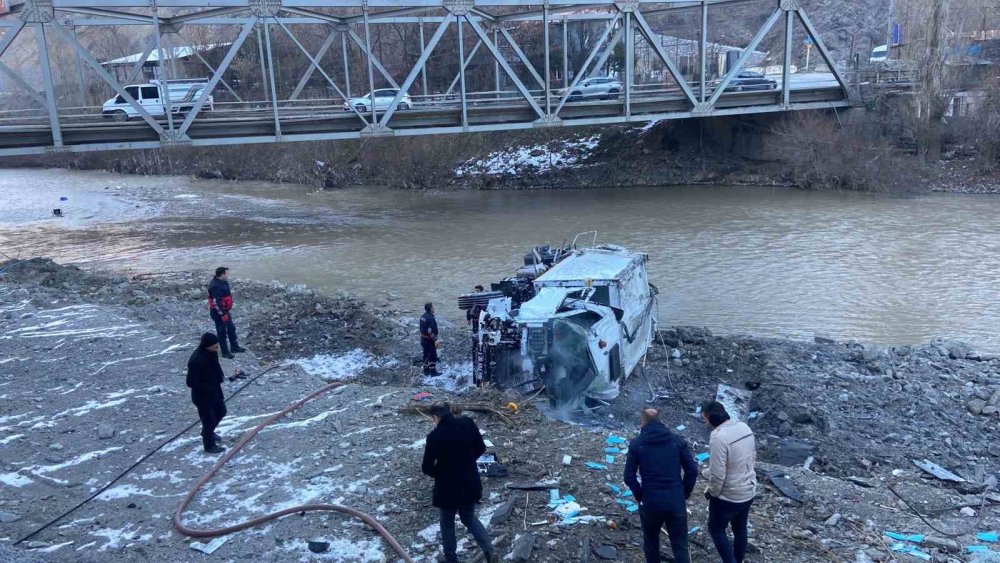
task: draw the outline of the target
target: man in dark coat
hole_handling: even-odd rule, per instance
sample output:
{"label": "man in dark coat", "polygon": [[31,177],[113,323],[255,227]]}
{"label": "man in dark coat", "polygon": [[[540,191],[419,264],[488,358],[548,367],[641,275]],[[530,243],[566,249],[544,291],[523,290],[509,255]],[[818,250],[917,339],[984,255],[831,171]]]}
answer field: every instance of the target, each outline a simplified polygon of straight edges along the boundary
{"label": "man in dark coat", "polygon": [[233,353],[245,352],[245,349],[240,347],[237,341],[236,328],[232,318],[233,301],[228,279],[228,268],[220,267],[215,270],[215,275],[208,285],[208,303],[210,310],[210,315],[215,324],[217,334],[223,357],[230,359],[234,358]]}
{"label": "man in dark coat", "polygon": [[433,491],[433,506],[440,508],[440,526],[445,561],[451,563],[457,562],[456,547],[455,519],[456,513],[484,553],[487,562],[495,563],[498,559],[488,535],[475,513],[475,505],[482,498],[482,486],[476,461],[487,450],[479,429],[469,417],[456,417],[447,403],[437,403],[431,407],[430,412],[436,424],[435,428],[427,437],[421,472],[435,479]]}
{"label": "man in dark coat", "polygon": [[[666,526],[674,558],[677,563],[690,563],[687,542],[687,523],[686,500],[694,489],[697,478],[697,467],[686,441],[680,436],[671,432],[658,420],[659,412],[652,408],[645,408],[641,415],[642,428],[639,436],[630,442],[624,474],[624,481],[640,504],[640,517],[643,534],[645,559],[647,563],[661,563],[659,544],[661,527]],[[642,478],[641,484],[636,476],[637,469]]]}
{"label": "man in dark coat", "polygon": [[437,350],[438,328],[434,314],[433,303],[426,303],[424,307],[425,312],[420,318],[419,326],[424,367],[423,371],[425,375],[438,375],[436,368],[438,359]]}
{"label": "man in dark coat", "polygon": [[202,426],[203,445],[206,452],[216,454],[222,452],[226,449],[217,443],[222,439],[215,431],[223,417],[227,414],[222,387],[224,374],[218,359],[219,347],[219,340],[215,334],[207,332],[202,335],[198,348],[190,355],[186,382],[191,391],[192,401],[197,408]]}

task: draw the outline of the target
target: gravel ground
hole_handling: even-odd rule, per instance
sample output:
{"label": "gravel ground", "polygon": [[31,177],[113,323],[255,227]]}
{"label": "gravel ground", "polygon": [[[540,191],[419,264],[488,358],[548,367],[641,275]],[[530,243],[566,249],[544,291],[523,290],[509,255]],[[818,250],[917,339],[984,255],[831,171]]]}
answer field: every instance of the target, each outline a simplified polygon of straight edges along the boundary
{"label": "gravel ground", "polygon": [[[486,480],[480,512],[505,554],[531,543],[530,561],[641,560],[639,524],[610,486],[622,486],[620,454],[601,470],[586,468],[585,461],[604,462],[607,437],[636,435],[638,407],[653,401],[696,452],[706,452],[708,433],[694,413],[694,404],[715,393],[720,382],[753,391],[747,408],[758,436],[761,489],[752,514],[752,562],[889,560],[888,530],[934,536],[918,547],[939,561],[970,561],[964,547],[977,543],[973,533],[1000,528],[1000,498],[982,486],[1000,471],[1000,413],[1000,361],[953,341],[906,347],[715,336],[703,329],[680,328],[663,331],[641,377],[633,377],[616,403],[555,421],[542,398],[525,404],[509,423],[489,414],[471,413],[510,475]],[[295,515],[232,535],[211,557],[197,552],[171,525],[178,501],[217,458],[201,453],[197,427],[168,444],[95,499],[15,549],[9,546],[86,498],[197,418],[183,382],[183,365],[200,332],[209,329],[199,276],[146,277],[93,273],[38,260],[0,267],[0,462],[0,560],[27,561],[315,561],[395,561],[382,541],[358,522],[337,514]],[[237,322],[250,353],[222,363],[228,376],[238,366],[252,376],[274,368],[231,399],[220,432],[228,445],[266,418],[330,380],[351,377],[349,385],[312,401],[263,432],[209,482],[184,516],[186,524],[211,528],[304,502],[339,502],[375,515],[418,561],[433,561],[438,551],[436,512],[430,505],[430,481],[418,472],[423,440],[431,425],[424,417],[399,411],[418,393],[501,406],[512,397],[466,387],[465,337],[458,328],[445,326],[444,377],[425,381],[412,361],[419,353],[412,319],[372,309],[347,295],[321,296],[307,289],[236,282]],[[550,524],[547,491],[515,491],[507,484],[557,479],[560,495],[572,494],[596,523]],[[707,503],[698,494],[690,502],[694,562],[717,561],[705,528]],[[928,476],[911,462],[924,457],[958,473],[966,483],[947,483]],[[771,471],[785,471],[803,499],[795,502],[765,483]],[[939,528],[956,536],[953,543],[912,514],[889,490],[890,485]],[[312,539],[330,544],[322,554],[308,550]],[[225,384],[227,396],[246,382],[236,379]]]}

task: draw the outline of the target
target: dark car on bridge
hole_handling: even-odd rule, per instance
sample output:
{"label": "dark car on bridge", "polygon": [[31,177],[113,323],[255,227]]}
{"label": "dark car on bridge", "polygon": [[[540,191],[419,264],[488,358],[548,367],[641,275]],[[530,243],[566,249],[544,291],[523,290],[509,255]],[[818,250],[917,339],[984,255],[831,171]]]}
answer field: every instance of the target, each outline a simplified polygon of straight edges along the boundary
{"label": "dark car on bridge", "polygon": [[733,78],[727,86],[724,91],[729,92],[759,91],[774,90],[777,88],[777,82],[773,79],[767,77],[760,73],[752,71],[742,71]]}

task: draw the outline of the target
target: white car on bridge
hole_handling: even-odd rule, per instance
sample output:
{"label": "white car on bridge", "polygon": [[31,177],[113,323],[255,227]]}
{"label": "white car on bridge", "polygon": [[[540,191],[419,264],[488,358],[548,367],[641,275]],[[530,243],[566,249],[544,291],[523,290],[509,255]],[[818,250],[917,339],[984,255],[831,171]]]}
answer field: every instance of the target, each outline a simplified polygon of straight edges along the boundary
{"label": "white car on bridge", "polygon": [[[344,111],[352,111],[352,107],[361,113],[371,112],[374,98],[375,111],[386,111],[389,107],[399,91],[398,89],[379,89],[363,97],[355,97],[346,102],[343,107]],[[413,105],[412,100],[408,94],[404,94],[401,99],[397,107],[398,110],[409,110]]]}
{"label": "white car on bridge", "polygon": [[604,100],[617,99],[619,95],[623,90],[623,84],[619,79],[610,77],[593,77],[585,80],[572,89],[569,96],[568,101],[572,102],[587,99],[600,99]]}

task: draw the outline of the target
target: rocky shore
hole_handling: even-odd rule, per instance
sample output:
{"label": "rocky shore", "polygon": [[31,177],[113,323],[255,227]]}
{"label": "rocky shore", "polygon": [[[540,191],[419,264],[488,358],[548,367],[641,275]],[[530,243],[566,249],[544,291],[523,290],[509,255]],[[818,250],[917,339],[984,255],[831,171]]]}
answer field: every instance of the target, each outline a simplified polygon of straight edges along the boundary
{"label": "rocky shore", "polygon": [[[479,512],[504,554],[512,561],[641,561],[639,520],[615,489],[622,486],[623,457],[605,453],[609,437],[631,438],[638,431],[637,410],[647,402],[658,405],[669,427],[685,436],[695,453],[707,451],[708,432],[695,413],[695,405],[730,385],[743,399],[743,414],[758,434],[760,491],[751,516],[752,562],[913,561],[912,551],[936,561],[997,561],[1000,547],[976,536],[1000,528],[1000,448],[1000,358],[955,341],[891,347],[817,337],[811,342],[713,334],[705,329],[682,327],[661,331],[641,373],[632,377],[612,405],[556,419],[542,399],[523,400],[516,415],[472,414],[508,475],[484,478],[485,494]],[[15,561],[191,561],[200,559],[279,561],[394,561],[393,552],[365,527],[338,514],[299,514],[231,535],[210,557],[194,551],[195,543],[175,532],[171,521],[178,502],[216,459],[202,454],[196,428],[171,441],[97,497],[17,547],[11,545],[84,500],[196,419],[183,378],[184,363],[199,334],[211,328],[202,294],[203,276],[92,272],[38,259],[0,264],[0,556]],[[228,377],[238,367],[251,377],[269,371],[230,399],[220,434],[229,445],[265,418],[333,379],[350,382],[267,428],[210,482],[185,514],[187,524],[215,528],[280,508],[311,502],[339,502],[373,514],[418,561],[434,561],[439,546],[436,511],[430,506],[430,481],[418,472],[423,438],[431,428],[426,419],[407,410],[417,393],[500,408],[515,397],[469,387],[465,327],[444,325],[443,377],[424,380],[413,360],[419,356],[413,320],[389,309],[374,309],[347,294],[326,296],[305,288],[235,280],[236,322],[249,353],[222,363]],[[690,500],[694,562],[717,561],[705,528],[707,504],[699,494]],[[548,508],[551,487],[573,496],[593,521],[560,522]],[[923,535],[919,543],[896,540],[886,533]],[[248,381],[234,378],[224,384],[228,396]],[[917,466],[951,471],[946,481]],[[472,561],[471,539],[464,539],[461,552]]]}

